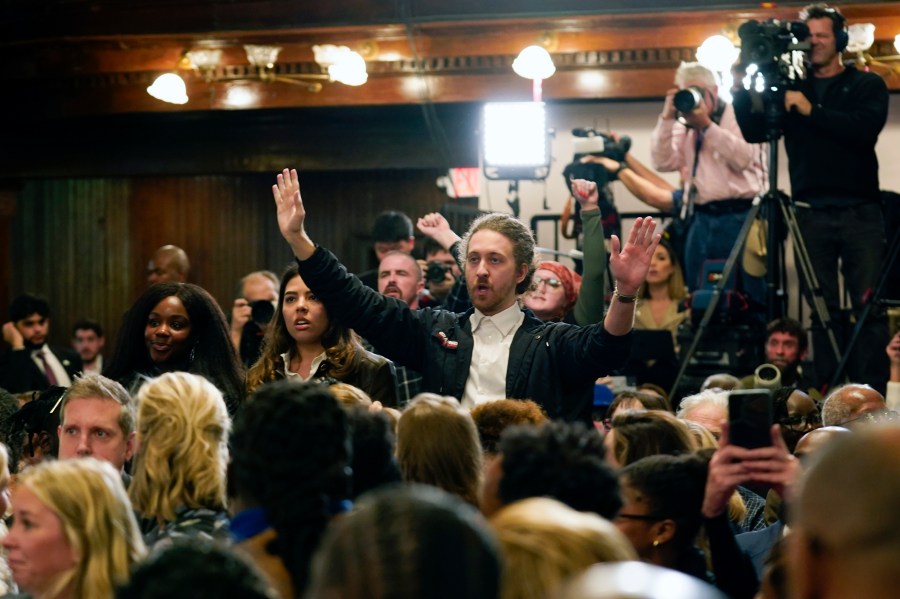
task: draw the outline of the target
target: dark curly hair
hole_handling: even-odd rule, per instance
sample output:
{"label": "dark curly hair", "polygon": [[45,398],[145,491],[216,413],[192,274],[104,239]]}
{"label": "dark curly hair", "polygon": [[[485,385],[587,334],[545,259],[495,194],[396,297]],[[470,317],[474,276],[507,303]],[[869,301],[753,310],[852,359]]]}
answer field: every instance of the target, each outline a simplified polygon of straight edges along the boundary
{"label": "dark curly hair", "polygon": [[180,539],[172,546],[162,551],[156,552],[136,567],[129,581],[116,592],[116,599],[191,599],[202,596],[225,598],[256,599],[270,599],[272,595],[267,591],[267,584],[259,572],[236,553],[214,543]]}
{"label": "dark curly hair", "polygon": [[349,497],[350,472],[348,467],[350,450],[347,416],[326,386],[319,383],[302,383],[279,381],[262,386],[251,396],[234,423],[232,439],[234,488],[238,495],[262,507],[278,538],[267,550],[281,558],[290,575],[297,595],[301,596],[307,583],[312,556],[327,525],[339,504]]}
{"label": "dark curly hair", "polygon": [[501,436],[504,430],[513,425],[527,424],[540,425],[549,420],[546,414],[538,404],[530,400],[522,400],[503,399],[479,404],[470,411],[477,428],[483,451],[488,454],[496,454]]}
{"label": "dark curly hair", "polygon": [[399,467],[394,456],[395,438],[388,416],[382,412],[371,412],[364,406],[356,406],[347,410],[352,442],[352,495],[354,499],[366,492],[386,484],[400,482],[401,476]]}
{"label": "dark curly hair", "polygon": [[614,517],[622,505],[617,475],[606,462],[602,437],[593,429],[589,429],[580,423],[551,422],[539,427],[517,426],[507,429],[501,437],[499,448],[502,458],[503,474],[499,484],[498,496],[505,505],[529,497],[552,497],[579,511],[590,511],[609,519]]}
{"label": "dark curly hair", "polygon": [[177,365],[167,365],[167,370],[180,370],[203,376],[215,385],[223,393],[229,413],[233,416],[245,395],[244,369],[232,344],[224,313],[215,300],[206,290],[194,284],[170,282],[162,282],[153,285],[142,294],[124,316],[114,353],[103,374],[131,389],[142,376],[154,376],[160,373],[159,367],[152,362],[145,343],[144,333],[149,315],[158,303],[169,297],[175,296],[181,301],[190,320],[191,330],[189,342],[192,346],[191,357],[187,362]]}
{"label": "dark curly hair", "polygon": [[648,514],[665,519],[673,519],[677,525],[674,540],[676,547],[687,549],[693,543],[702,523],[701,513],[708,469],[708,462],[702,457],[694,454],[676,455],[654,455],[642,458],[624,467],[620,472],[621,481],[648,506]]}

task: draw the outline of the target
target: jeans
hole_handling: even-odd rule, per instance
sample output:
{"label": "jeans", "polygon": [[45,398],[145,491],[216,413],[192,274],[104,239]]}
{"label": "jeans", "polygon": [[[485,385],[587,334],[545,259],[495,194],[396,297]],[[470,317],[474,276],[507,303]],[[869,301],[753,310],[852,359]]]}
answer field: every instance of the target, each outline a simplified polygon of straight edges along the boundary
{"label": "jeans", "polygon": [[[723,214],[711,214],[698,211],[694,213],[686,238],[684,262],[686,283],[691,291],[702,288],[703,263],[707,260],[726,260],[730,254],[748,214],[749,210]],[[765,300],[765,282],[763,277],[751,277],[741,269],[741,254],[738,254],[738,260],[734,267],[737,272],[738,287],[746,293],[757,303],[763,304]]]}

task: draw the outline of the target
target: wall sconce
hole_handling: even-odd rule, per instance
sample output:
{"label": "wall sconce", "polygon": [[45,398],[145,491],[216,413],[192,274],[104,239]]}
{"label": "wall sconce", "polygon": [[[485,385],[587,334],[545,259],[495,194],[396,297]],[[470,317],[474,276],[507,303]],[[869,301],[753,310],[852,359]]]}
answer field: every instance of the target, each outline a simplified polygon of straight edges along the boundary
{"label": "wall sconce", "polygon": [[[223,74],[218,71],[221,65],[222,49],[216,48],[191,49],[184,54],[181,66],[195,70],[206,83],[249,81],[277,82],[304,85],[310,93],[322,90],[322,81],[331,81],[357,87],[367,81],[366,63],[363,57],[346,46],[322,45],[313,47],[315,61],[324,72],[320,74],[314,73],[280,74],[275,73],[275,64],[282,48],[278,46],[244,45],[248,62],[256,71],[252,73]],[[178,74],[168,73],[157,78],[147,90],[153,97],[170,103],[183,104],[188,101],[184,80]]]}
{"label": "wall sconce", "polygon": [[897,55],[872,56],[869,52],[875,41],[875,25],[868,23],[851,24],[848,28],[849,41],[846,51],[855,55],[852,61],[867,70],[871,70],[884,77],[890,77],[900,75],[900,64],[887,64],[900,62],[900,34],[895,36],[893,45]]}
{"label": "wall sconce", "polygon": [[522,77],[533,81],[533,101],[540,102],[542,93],[542,80],[550,77],[555,73],[556,69],[549,52],[545,48],[536,45],[532,45],[523,49],[514,61],[512,67],[515,73]]}

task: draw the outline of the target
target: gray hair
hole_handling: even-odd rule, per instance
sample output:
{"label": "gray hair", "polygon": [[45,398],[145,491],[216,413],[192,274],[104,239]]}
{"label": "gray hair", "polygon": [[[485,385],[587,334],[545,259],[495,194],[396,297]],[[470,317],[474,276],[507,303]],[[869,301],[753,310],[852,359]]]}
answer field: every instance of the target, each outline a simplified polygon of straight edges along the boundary
{"label": "gray hair", "polygon": [[687,413],[701,406],[710,405],[727,410],[728,408],[728,392],[712,389],[708,389],[696,394],[686,397],[682,400],[676,413],[677,418],[684,419]]}
{"label": "gray hair", "polygon": [[708,88],[716,88],[718,84],[714,73],[709,69],[698,62],[682,62],[675,74],[675,83],[680,88],[684,88],[687,81],[695,80],[699,79],[704,81],[704,86]]}

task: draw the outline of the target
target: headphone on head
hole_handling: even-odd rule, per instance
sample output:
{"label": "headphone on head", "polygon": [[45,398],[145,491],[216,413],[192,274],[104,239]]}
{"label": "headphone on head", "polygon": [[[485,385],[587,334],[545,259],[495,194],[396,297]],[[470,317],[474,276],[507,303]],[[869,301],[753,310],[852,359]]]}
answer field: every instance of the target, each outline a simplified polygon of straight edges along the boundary
{"label": "headphone on head", "polygon": [[835,39],[836,51],[841,54],[846,48],[849,42],[849,36],[846,18],[840,13],[838,9],[822,4],[814,4],[803,9],[800,14],[800,19],[805,22],[811,19],[827,18],[831,20]]}

